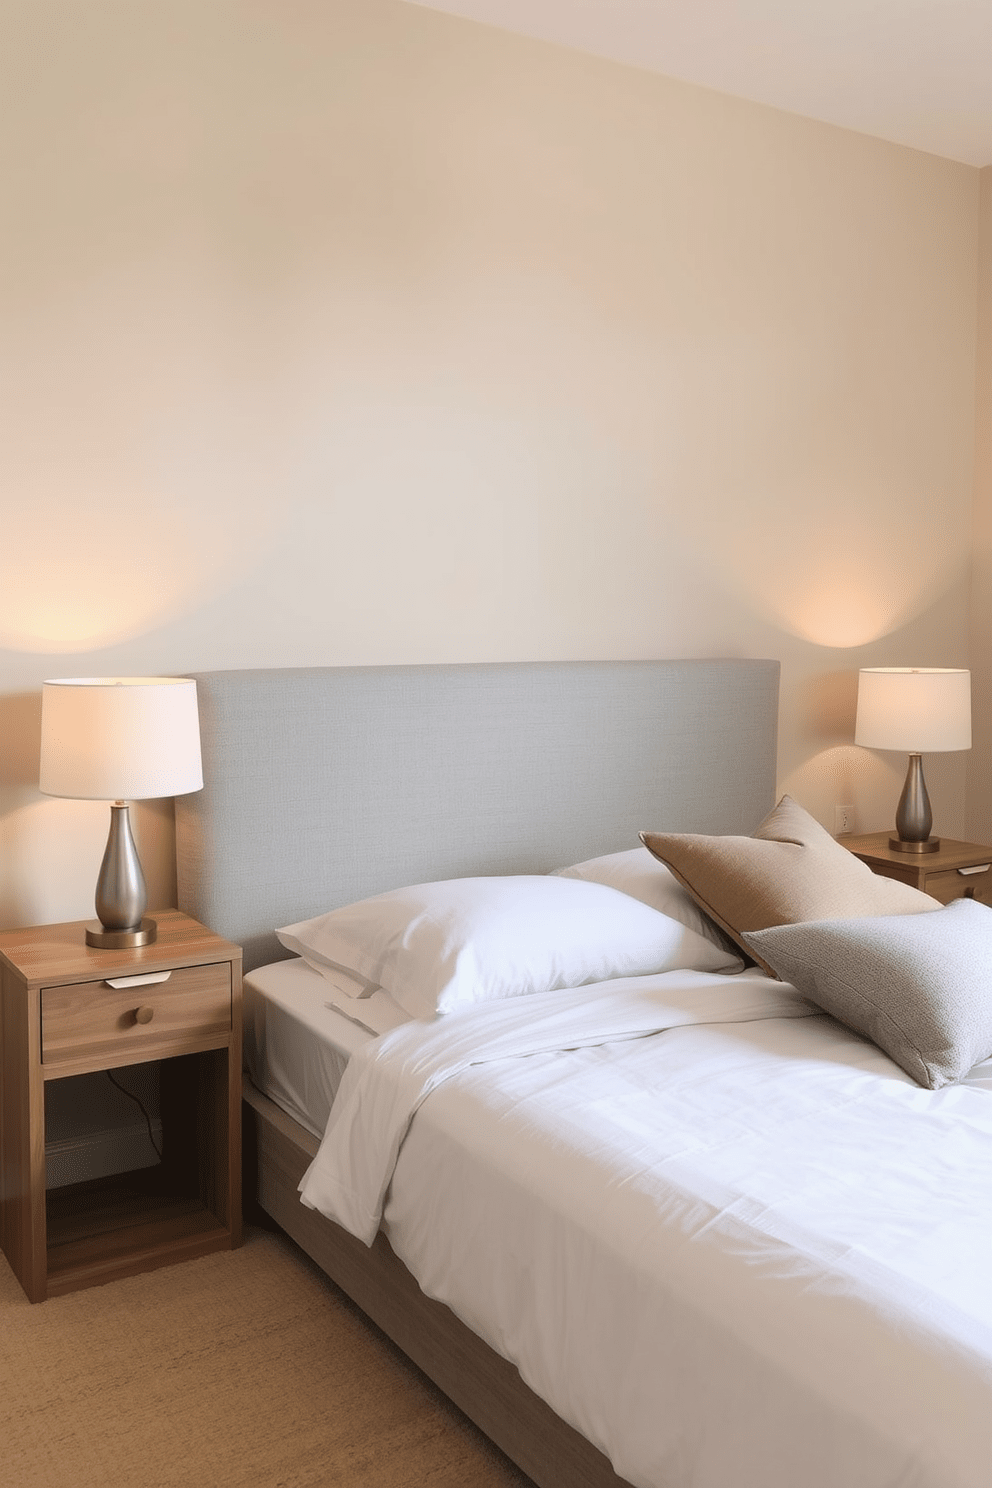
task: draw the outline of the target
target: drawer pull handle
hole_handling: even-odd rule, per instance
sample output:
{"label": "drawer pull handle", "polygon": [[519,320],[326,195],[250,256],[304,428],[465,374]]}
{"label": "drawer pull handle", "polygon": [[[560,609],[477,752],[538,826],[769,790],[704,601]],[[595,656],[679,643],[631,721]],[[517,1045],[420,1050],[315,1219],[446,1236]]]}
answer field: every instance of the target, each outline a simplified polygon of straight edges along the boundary
{"label": "drawer pull handle", "polygon": [[987,863],[977,865],[959,868],[957,871],[960,875],[965,876],[979,874],[988,872],[992,864]]}
{"label": "drawer pull handle", "polygon": [[166,981],[171,975],[170,971],[114,978],[105,978],[105,984],[115,989],[119,989],[153,984]]}
{"label": "drawer pull handle", "polygon": [[137,1008],[134,1012],[134,1019],[135,1023],[145,1025],[151,1022],[154,1015],[154,1009],[146,1005]]}

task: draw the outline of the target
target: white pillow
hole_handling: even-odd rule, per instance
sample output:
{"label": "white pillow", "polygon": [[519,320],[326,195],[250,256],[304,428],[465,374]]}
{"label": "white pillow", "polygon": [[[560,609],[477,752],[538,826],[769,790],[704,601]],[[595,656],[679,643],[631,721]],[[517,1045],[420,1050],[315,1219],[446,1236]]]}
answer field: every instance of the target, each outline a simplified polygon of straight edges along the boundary
{"label": "white pillow", "polygon": [[[705,914],[667,866],[659,861],[645,846],[638,847],[592,859],[556,871],[556,876],[580,879],[604,884],[629,895],[682,923],[734,956],[736,952],[729,939],[710,917]],[[737,969],[743,968],[743,961],[737,956]]]}
{"label": "white pillow", "polygon": [[675,920],[614,889],[592,882],[541,875],[457,879],[397,889],[276,931],[281,943],[316,967],[343,970],[371,985],[382,986],[413,1017],[427,1018],[473,1004],[623,977],[683,968],[704,971],[739,970],[738,959]]}

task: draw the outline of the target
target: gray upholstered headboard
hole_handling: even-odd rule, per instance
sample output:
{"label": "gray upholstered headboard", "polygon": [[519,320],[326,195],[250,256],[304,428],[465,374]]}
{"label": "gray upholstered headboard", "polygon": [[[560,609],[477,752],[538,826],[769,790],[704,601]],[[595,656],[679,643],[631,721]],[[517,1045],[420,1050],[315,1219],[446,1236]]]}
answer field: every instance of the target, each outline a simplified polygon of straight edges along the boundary
{"label": "gray upholstered headboard", "polygon": [[469,875],[543,872],[592,856],[637,845],[638,829],[750,833],[774,799],[779,665],[775,661],[695,660],[457,665],[230,671],[198,674],[205,787],[177,802],[179,907],[245,948],[245,969],[285,956],[273,928],[406,883]]}

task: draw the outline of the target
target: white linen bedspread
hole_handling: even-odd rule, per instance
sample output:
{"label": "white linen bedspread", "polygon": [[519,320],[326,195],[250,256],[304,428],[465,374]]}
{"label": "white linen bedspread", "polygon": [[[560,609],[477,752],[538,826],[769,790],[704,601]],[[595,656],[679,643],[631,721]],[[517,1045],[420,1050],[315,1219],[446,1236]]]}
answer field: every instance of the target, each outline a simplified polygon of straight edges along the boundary
{"label": "white linen bedspread", "polygon": [[876,1050],[765,977],[669,973],[507,1003],[391,1033],[352,1058],[317,1158],[303,1184],[303,1199],[369,1239],[386,1188],[385,1226],[393,1247],[421,1283],[520,1369],[530,1386],[604,1451],[636,1488],[988,1488],[992,1473],[992,1093],[980,1081],[924,1092]]}

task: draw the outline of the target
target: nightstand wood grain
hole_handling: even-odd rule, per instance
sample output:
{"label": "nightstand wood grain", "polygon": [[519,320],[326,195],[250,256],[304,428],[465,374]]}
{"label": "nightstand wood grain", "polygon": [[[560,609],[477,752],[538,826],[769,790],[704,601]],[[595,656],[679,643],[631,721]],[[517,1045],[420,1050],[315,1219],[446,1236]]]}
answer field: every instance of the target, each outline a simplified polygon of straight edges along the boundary
{"label": "nightstand wood grain", "polygon": [[[158,938],[150,946],[114,951],[87,947],[83,922],[0,932],[0,1162],[0,1245],[32,1302],[241,1243],[241,950],[177,911],[157,912]],[[111,1179],[46,1191],[44,1093],[46,1081],[151,1061],[161,1061],[163,1148],[159,1164]]]}
{"label": "nightstand wood grain", "polygon": [[992,847],[943,838],[938,852],[921,855],[901,853],[888,847],[890,832],[858,836],[842,837],[837,841],[866,863],[875,873],[904,882],[947,904],[960,897],[973,898],[992,905]]}

